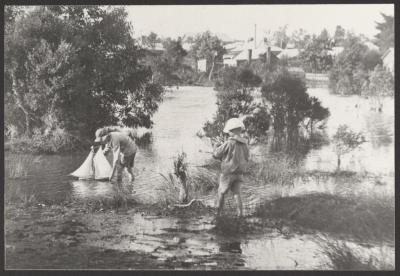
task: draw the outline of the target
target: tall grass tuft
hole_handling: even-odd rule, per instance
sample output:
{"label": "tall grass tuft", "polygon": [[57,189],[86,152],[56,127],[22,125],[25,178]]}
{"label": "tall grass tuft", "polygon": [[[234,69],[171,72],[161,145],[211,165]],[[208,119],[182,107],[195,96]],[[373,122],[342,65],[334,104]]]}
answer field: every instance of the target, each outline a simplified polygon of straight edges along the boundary
{"label": "tall grass tuft", "polygon": [[5,168],[5,177],[9,179],[14,179],[27,178],[28,174],[32,167],[35,163],[35,162],[41,157],[28,154],[11,154],[6,157]]}
{"label": "tall grass tuft", "polygon": [[173,173],[170,173],[166,175],[161,173],[160,174],[164,180],[163,185],[158,190],[162,191],[162,195],[161,200],[162,200],[161,204],[163,204],[167,206],[173,203],[174,203],[178,202],[179,198],[180,185],[179,181]]}
{"label": "tall grass tuft", "polygon": [[264,184],[271,184],[283,186],[288,185],[293,185],[295,179],[300,173],[300,169],[295,159],[287,155],[281,154],[277,154],[264,157],[261,163],[252,163],[249,170],[250,176],[254,177],[257,182]]}

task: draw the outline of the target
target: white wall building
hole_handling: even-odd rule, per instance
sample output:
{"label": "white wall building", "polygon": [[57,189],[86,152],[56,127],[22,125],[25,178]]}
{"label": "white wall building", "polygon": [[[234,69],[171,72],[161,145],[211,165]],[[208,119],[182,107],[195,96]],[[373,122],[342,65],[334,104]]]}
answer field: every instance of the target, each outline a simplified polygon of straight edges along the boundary
{"label": "white wall building", "polygon": [[207,60],[205,59],[201,59],[197,61],[197,67],[198,71],[202,72],[206,72],[207,70]]}
{"label": "white wall building", "polygon": [[394,49],[395,48],[391,47],[383,54],[382,58],[383,64],[383,66],[386,68],[393,74],[394,74]]}

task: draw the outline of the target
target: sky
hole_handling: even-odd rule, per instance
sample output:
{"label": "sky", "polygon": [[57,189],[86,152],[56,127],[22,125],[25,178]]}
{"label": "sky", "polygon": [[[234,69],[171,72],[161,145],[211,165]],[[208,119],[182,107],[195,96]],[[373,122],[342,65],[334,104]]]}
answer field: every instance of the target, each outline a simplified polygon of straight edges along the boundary
{"label": "sky", "polygon": [[188,34],[194,34],[208,30],[216,34],[224,34],[233,39],[246,40],[254,35],[256,23],[257,39],[263,37],[263,34],[269,30],[273,31],[287,24],[289,34],[296,29],[302,28],[309,32],[318,34],[325,27],[332,36],[337,25],[341,26],[356,33],[360,33],[372,38],[376,34],[375,21],[382,22],[381,12],[390,15],[394,16],[394,4],[338,4],[334,5],[320,4],[318,5],[209,5],[133,6],[126,6],[129,16],[134,28],[134,36],[146,35],[152,31],[163,37],[170,37],[174,38]]}

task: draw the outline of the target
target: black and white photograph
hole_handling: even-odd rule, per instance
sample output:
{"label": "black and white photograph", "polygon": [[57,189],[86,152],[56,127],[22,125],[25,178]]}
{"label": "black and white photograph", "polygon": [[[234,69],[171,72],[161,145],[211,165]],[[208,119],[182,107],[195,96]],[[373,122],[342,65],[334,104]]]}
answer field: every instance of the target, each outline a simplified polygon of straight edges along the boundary
{"label": "black and white photograph", "polygon": [[4,19],[4,269],[8,271],[23,270],[82,270],[233,271],[395,271],[395,3],[373,4],[294,4],[135,4],[130,5],[13,4],[3,5]]}

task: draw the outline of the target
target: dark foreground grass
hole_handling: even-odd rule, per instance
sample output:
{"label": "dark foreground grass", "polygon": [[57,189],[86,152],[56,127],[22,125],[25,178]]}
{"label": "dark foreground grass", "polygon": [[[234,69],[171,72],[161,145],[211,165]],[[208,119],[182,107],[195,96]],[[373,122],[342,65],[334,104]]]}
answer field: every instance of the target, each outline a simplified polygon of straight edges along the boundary
{"label": "dark foreground grass", "polygon": [[334,270],[356,270],[360,271],[383,270],[394,270],[394,266],[389,262],[387,261],[386,256],[382,253],[378,256],[372,256],[372,255],[361,257],[361,254],[348,246],[346,242],[333,240],[335,241],[325,241],[322,245],[322,250],[324,254],[328,257],[329,261],[327,264],[327,266]]}
{"label": "dark foreground grass", "polygon": [[323,194],[309,194],[305,195],[292,197],[285,197],[266,202],[258,207],[255,215],[264,218],[278,218],[286,220],[295,225],[334,234],[344,235],[350,235],[354,238],[359,240],[384,241],[394,243],[394,226],[395,221],[394,212],[394,198],[362,197],[342,197],[337,195]]}

